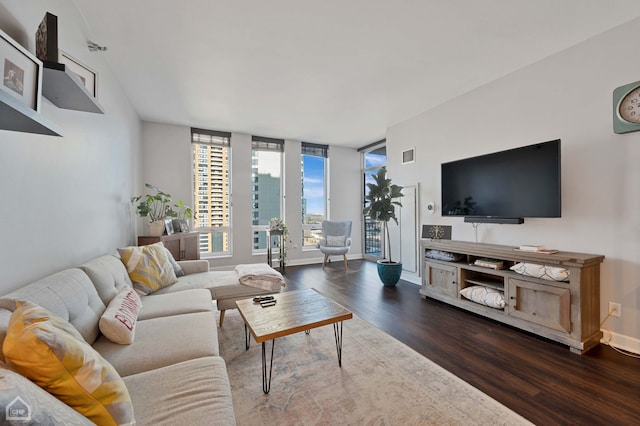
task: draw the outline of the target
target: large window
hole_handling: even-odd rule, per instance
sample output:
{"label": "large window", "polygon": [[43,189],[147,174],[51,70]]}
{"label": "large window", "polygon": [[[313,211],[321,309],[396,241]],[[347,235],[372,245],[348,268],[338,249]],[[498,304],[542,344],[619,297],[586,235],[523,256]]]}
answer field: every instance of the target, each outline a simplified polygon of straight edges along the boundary
{"label": "large window", "polygon": [[[366,184],[374,181],[372,175],[376,174],[380,168],[386,165],[387,161],[385,141],[384,140],[374,144],[360,149],[362,153],[363,167],[363,201],[369,190]],[[381,224],[377,221],[373,221],[366,216],[363,221],[364,225],[363,236],[364,234],[364,252],[365,258],[374,259],[382,257],[382,245],[384,237],[381,232]]]}
{"label": "large window", "polygon": [[283,217],[282,172],[284,140],[252,136],[252,162],[251,187],[252,191],[251,206],[252,211],[253,253],[266,253],[267,245],[266,231],[271,218]]}
{"label": "large window", "polygon": [[220,255],[231,255],[231,234],[230,211],[231,202],[230,167],[230,157],[231,151],[230,142],[231,134],[229,133],[192,128],[193,166],[194,200],[196,213],[195,226],[200,233],[200,250],[201,254]]}
{"label": "large window", "polygon": [[327,217],[327,193],[326,186],[328,146],[302,142],[301,149],[302,185],[302,229],[303,233],[302,242],[302,247],[313,248],[317,247],[320,238],[322,237],[321,226],[322,221]]}

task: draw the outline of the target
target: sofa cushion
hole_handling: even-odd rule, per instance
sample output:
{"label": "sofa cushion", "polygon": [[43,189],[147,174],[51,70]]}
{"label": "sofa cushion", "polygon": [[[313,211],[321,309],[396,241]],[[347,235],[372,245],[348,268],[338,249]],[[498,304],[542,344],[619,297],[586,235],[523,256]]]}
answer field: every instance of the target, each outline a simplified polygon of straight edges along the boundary
{"label": "sofa cushion", "polygon": [[210,291],[212,300],[218,297],[217,292],[218,288],[226,286],[235,286],[240,285],[236,271],[210,271],[208,272],[192,273],[179,278],[177,283],[171,286],[162,289],[154,294],[164,294],[193,289],[206,289]]}
{"label": "sofa cushion", "polygon": [[182,260],[177,262],[185,273],[185,275],[201,272],[206,272],[210,270],[209,263],[206,259],[199,259],[197,260]]}
{"label": "sofa cushion", "polygon": [[104,255],[83,264],[78,268],[86,273],[94,285],[99,295],[105,306],[113,299],[118,292],[124,288],[132,288],[133,286],[123,262],[117,257],[113,255]]}
{"label": "sofa cushion", "polygon": [[142,294],[149,294],[177,282],[177,278],[173,269],[167,257],[166,251],[162,242],[152,244],[143,246],[133,246],[117,249],[120,255],[135,289]]}
{"label": "sofa cushion", "polygon": [[188,274],[179,278],[177,283],[168,287],[164,288],[153,294],[153,296],[160,294],[178,294],[190,289],[207,289],[210,293],[210,297],[215,300],[219,310],[236,309],[235,301],[262,295],[272,294],[278,291],[264,290],[242,284],[238,280],[238,273],[234,270],[232,271],[213,271]]}
{"label": "sofa cushion", "polygon": [[347,237],[345,235],[339,236],[328,235],[326,238],[326,246],[331,247],[343,247],[345,246],[345,242]]}
{"label": "sofa cushion", "polygon": [[103,335],[113,342],[120,344],[132,344],[134,337],[138,314],[142,306],[142,302],[137,292],[132,288],[123,288],[111,301],[102,316],[99,322],[99,327]]}
{"label": "sofa cushion", "polygon": [[211,312],[213,308],[210,291],[203,289],[196,289],[192,290],[188,290],[167,294],[159,294],[155,293],[143,298],[143,306],[138,316],[138,320],[143,320],[189,313],[204,312]]}
{"label": "sofa cushion", "polygon": [[97,424],[130,424],[134,422],[133,409],[126,386],[114,368],[91,347],[84,340],[72,325],[41,307],[29,302],[18,302],[18,306],[11,316],[3,350],[6,358],[16,370]]}
{"label": "sofa cushion", "polygon": [[188,360],[208,356],[219,355],[216,320],[214,312],[203,312],[150,319],[138,322],[136,326],[136,337],[131,345],[119,345],[109,341],[106,337],[102,336],[97,339],[93,346],[105,359],[111,363],[122,376],[126,376]]}
{"label": "sofa cushion", "polygon": [[199,424],[236,425],[229,381],[224,360],[220,357],[204,357],[125,377],[124,380],[131,393],[138,426],[149,425],[195,425]]}
{"label": "sofa cushion", "polygon": [[225,286],[215,289],[218,296],[216,300],[216,305],[218,310],[237,309],[236,301],[244,299],[252,298],[256,296],[273,294],[277,292],[267,290],[263,290],[253,287],[251,287],[241,284],[233,286]]}
{"label": "sofa cushion", "polygon": [[23,403],[27,406],[27,411],[24,416],[20,415],[14,415],[14,420],[1,417],[9,424],[84,426],[94,424],[90,420],[42,389],[37,385],[20,374],[10,370],[7,366],[0,364],[0,408],[1,406],[0,416],[5,416],[6,410],[11,405]]}
{"label": "sofa cushion", "polygon": [[173,285],[160,290],[153,294],[169,294],[191,289],[207,289],[211,294],[211,299],[216,299],[240,296],[244,296],[248,297],[254,295],[275,293],[271,290],[265,290],[241,284],[238,279],[238,273],[234,270],[230,271],[213,271],[189,274],[179,278],[177,283]]}
{"label": "sofa cushion", "polygon": [[86,342],[92,344],[99,333],[99,319],[106,308],[89,277],[82,270],[73,268],[61,271],[30,284],[0,298],[0,307],[12,311],[16,309],[16,301],[30,301],[44,308],[68,322],[78,330]]}

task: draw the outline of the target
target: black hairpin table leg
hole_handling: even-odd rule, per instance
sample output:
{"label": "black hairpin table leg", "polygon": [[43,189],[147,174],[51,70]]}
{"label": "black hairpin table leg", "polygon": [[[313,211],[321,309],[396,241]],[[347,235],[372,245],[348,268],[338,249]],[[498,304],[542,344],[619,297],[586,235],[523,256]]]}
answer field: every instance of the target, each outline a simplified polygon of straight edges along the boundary
{"label": "black hairpin table leg", "polygon": [[339,366],[341,367],[342,349],[342,340],[343,330],[342,326],[343,322],[341,320],[341,322],[333,324],[335,340],[336,342],[336,346]]}
{"label": "black hairpin table leg", "polygon": [[269,368],[267,371],[267,361],[266,346],[267,342],[262,342],[262,368],[263,390],[264,394],[268,394],[270,390],[272,372],[273,356],[275,343],[275,339],[271,340],[272,345],[271,350],[271,356],[269,362]]}
{"label": "black hairpin table leg", "polygon": [[248,328],[246,324],[246,322],[244,326],[245,334],[245,348],[248,352],[250,345],[250,333],[248,332]]}

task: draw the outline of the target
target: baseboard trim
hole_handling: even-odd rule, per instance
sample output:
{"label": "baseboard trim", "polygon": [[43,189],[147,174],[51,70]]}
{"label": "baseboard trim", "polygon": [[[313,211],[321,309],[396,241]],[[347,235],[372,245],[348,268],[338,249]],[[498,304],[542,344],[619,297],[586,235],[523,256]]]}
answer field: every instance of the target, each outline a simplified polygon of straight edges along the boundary
{"label": "baseboard trim", "polygon": [[402,272],[401,279],[417,285],[421,287],[421,280],[420,276],[419,276],[414,273],[406,272]]}
{"label": "baseboard trim", "polygon": [[603,335],[601,342],[602,344],[606,344],[619,349],[636,354],[640,355],[640,339],[629,336],[624,335],[610,331],[611,330],[602,329]]}
{"label": "baseboard trim", "polygon": [[[292,260],[291,261],[287,260],[286,266],[302,266],[318,264],[322,264],[323,260],[323,257],[315,257],[313,258],[304,258]],[[363,255],[355,253],[357,254],[347,254],[347,260],[361,260]],[[342,262],[342,258],[341,255],[330,256],[330,261],[336,262],[337,261]]]}

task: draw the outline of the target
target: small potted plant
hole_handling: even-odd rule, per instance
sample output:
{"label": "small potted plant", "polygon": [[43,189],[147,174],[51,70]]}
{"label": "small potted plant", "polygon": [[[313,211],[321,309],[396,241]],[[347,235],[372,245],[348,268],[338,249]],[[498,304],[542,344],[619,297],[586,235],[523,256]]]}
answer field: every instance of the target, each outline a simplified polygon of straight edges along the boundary
{"label": "small potted plant", "polygon": [[188,220],[196,217],[195,213],[191,207],[185,205],[183,201],[179,200],[176,204],[172,205],[175,209],[176,215],[174,220],[173,218],[173,226],[176,232],[187,232],[190,230],[190,226]]}
{"label": "small potted plant", "polygon": [[288,232],[288,229],[284,222],[282,218],[278,217],[274,217],[276,218],[271,218],[269,222],[269,229],[279,231]]}
{"label": "small potted plant", "polygon": [[[391,179],[386,178],[386,167],[381,167],[377,174],[371,175],[376,183],[366,183],[369,191],[365,198],[368,205],[363,209],[363,214],[372,220],[381,222],[384,236],[383,255],[383,259],[377,260],[377,268],[379,277],[385,286],[395,286],[400,279],[402,268],[402,263],[392,261],[391,252],[391,247],[389,235],[388,223],[391,219],[398,223],[395,213],[395,206],[403,206],[397,199],[403,196],[402,187],[391,183]],[[390,254],[387,261],[385,253]],[[385,250],[388,245],[388,251]]]}
{"label": "small potted plant", "polygon": [[164,219],[168,217],[176,217],[177,213],[173,209],[171,203],[171,195],[166,193],[156,186],[146,183],[145,187],[151,189],[156,193],[152,194],[143,195],[132,197],[131,202],[135,204],[137,203],[136,208],[137,212],[140,217],[147,217],[149,224],[149,234],[152,236],[161,236],[164,231]]}

